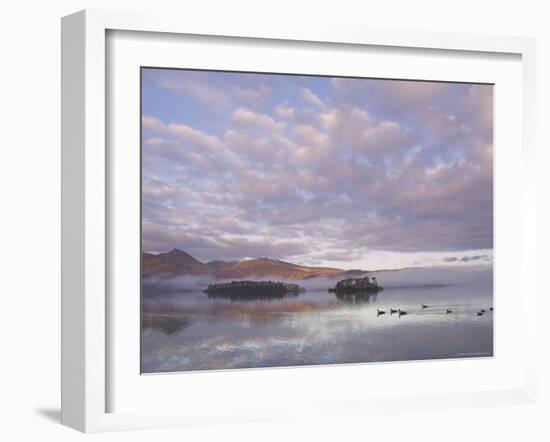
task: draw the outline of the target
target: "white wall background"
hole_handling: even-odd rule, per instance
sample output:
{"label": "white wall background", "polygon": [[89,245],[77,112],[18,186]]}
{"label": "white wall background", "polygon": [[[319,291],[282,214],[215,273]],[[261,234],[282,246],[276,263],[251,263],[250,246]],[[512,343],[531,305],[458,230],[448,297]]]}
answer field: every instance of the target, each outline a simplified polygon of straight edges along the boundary
{"label": "white wall background", "polygon": [[[540,181],[539,206],[539,271],[543,277],[544,250],[548,244],[548,229],[542,229],[549,224],[548,190],[549,137],[547,133],[550,67],[550,16],[543,1],[527,0],[513,2],[468,0],[443,1],[437,0],[322,1],[275,0],[271,1],[211,0],[171,2],[167,0],[57,0],[51,1],[13,0],[0,8],[0,250],[0,439],[9,441],[45,439],[63,441],[81,440],[88,437],[59,425],[60,289],[60,17],[84,8],[169,11],[179,14],[238,16],[254,19],[281,21],[344,23],[377,27],[534,36],[538,45],[538,176]],[[395,440],[405,438],[454,441],[491,439],[536,441],[547,440],[550,431],[546,425],[550,411],[550,382],[544,376],[550,374],[549,327],[544,321],[540,326],[540,396],[538,404],[531,406],[384,415],[358,420],[341,419],[332,421],[166,430],[88,436],[101,441],[148,440],[155,438],[170,440],[244,441],[313,440]],[[548,284],[539,279],[540,309],[550,309]]]}

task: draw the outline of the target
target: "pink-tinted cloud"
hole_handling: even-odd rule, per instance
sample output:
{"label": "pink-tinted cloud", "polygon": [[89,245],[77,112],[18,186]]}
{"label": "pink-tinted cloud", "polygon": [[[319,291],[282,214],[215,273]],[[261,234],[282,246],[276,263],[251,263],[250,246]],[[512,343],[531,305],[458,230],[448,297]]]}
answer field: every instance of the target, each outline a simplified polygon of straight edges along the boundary
{"label": "pink-tinted cloud", "polygon": [[[143,191],[144,249],[159,251],[179,246],[203,259],[269,255],[277,258],[319,263],[348,253],[350,259],[375,250],[398,252],[449,252],[492,249],[492,176],[492,86],[480,85],[318,78],[307,77],[222,74],[181,73],[172,75],[170,85],[152,78],[146,86],[153,90],[143,104]],[[191,88],[208,82],[209,92],[201,96]],[[183,106],[179,114],[166,110]],[[226,98],[217,100],[214,88]]]}

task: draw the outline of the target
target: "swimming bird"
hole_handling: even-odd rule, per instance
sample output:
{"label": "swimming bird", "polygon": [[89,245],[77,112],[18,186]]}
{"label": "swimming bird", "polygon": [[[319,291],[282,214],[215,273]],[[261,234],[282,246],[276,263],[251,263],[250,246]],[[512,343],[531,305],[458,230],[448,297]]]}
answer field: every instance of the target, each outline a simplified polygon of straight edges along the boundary
{"label": "swimming bird", "polygon": [[446,314],[448,314],[452,313],[452,310],[448,309],[446,309]]}
{"label": "swimming bird", "polygon": [[482,310],[481,312],[480,310],[478,313],[477,311],[477,316],[482,316],[483,314]]}
{"label": "swimming bird", "polygon": [[407,312],[400,309],[398,310],[399,316],[407,315],[408,314]]}
{"label": "swimming bird", "polygon": [[492,311],[495,309],[492,307],[488,310]]}
{"label": "swimming bird", "polygon": [[428,305],[422,304],[421,305],[422,309],[424,309],[428,308]]}
{"label": "swimming bird", "polygon": [[486,313],[486,310],[484,309],[479,310],[482,312],[480,313]]}
{"label": "swimming bird", "polygon": [[382,315],[386,313],[384,310],[381,310],[377,309],[377,315],[379,315],[377,316]]}
{"label": "swimming bird", "polygon": [[396,309],[390,308],[390,314],[398,313],[398,310]]}

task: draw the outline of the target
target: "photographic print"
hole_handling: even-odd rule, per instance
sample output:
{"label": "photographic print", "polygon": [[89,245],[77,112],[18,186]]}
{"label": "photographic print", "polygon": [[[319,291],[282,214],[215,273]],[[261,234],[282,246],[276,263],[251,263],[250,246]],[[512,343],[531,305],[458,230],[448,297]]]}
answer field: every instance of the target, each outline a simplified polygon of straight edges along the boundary
{"label": "photographic print", "polygon": [[150,373],[480,357],[493,356],[493,84],[483,84],[267,73],[232,72],[141,67],[141,372]]}

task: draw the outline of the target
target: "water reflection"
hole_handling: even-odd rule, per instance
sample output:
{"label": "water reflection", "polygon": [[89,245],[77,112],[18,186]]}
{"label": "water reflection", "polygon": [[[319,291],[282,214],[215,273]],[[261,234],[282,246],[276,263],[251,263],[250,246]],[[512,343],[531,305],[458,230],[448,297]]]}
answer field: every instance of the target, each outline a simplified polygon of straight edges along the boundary
{"label": "water reflection", "polygon": [[[424,287],[387,289],[377,294],[336,294],[321,290],[311,290],[304,293],[267,296],[206,294],[199,290],[168,293],[146,293],[142,301],[142,372],[154,372],[305,365],[339,363],[388,361],[493,355],[492,291],[484,287],[441,286],[428,289]],[[407,315],[391,314],[392,309],[406,311]],[[377,316],[377,310],[385,310],[388,314]],[[483,316],[476,316],[482,308],[487,311]]]}
{"label": "water reflection", "polygon": [[193,321],[191,316],[187,316],[167,313],[161,314],[142,314],[142,330],[152,329],[158,331],[160,331],[169,336],[180,332],[191,325]]}
{"label": "water reflection", "polygon": [[377,301],[378,293],[353,292],[351,293],[335,293],[336,298],[341,302],[353,304],[368,303]]}
{"label": "water reflection", "polygon": [[281,300],[287,298],[296,298],[301,294],[297,292],[279,293],[261,293],[255,294],[248,291],[247,292],[237,293],[208,293],[207,296],[210,299],[223,299],[228,300],[232,302],[266,302],[268,303],[277,300]]}

